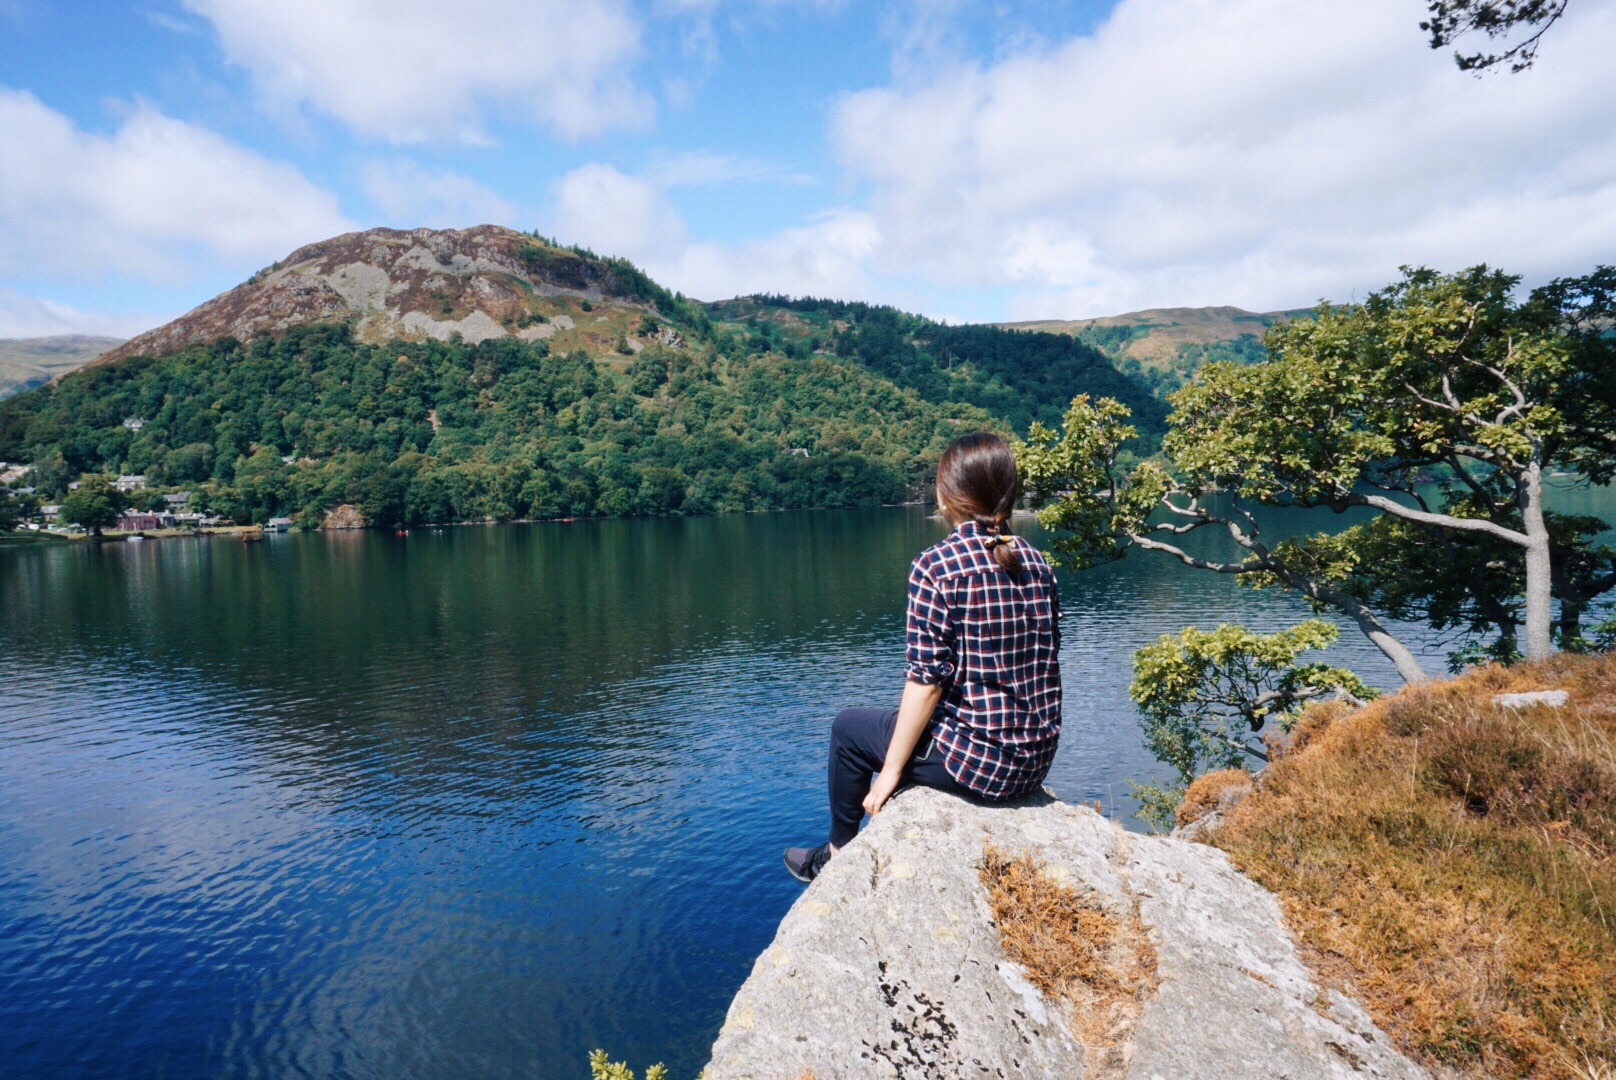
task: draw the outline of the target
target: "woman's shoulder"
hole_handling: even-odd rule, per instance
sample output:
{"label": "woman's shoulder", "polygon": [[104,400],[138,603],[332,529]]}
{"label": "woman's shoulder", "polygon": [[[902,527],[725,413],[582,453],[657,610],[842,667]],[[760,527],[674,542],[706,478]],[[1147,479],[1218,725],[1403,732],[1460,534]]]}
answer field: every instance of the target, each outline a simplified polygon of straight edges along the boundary
{"label": "woman's shoulder", "polygon": [[952,532],[947,536],[932,544],[918,553],[912,561],[912,570],[929,573],[945,568],[952,560],[957,559],[959,548],[959,534]]}
{"label": "woman's shoulder", "polygon": [[1047,577],[1053,580],[1054,573],[1043,552],[1035,545],[1024,537],[1017,534],[1016,539],[1017,550],[1025,567],[1031,567],[1040,577]]}

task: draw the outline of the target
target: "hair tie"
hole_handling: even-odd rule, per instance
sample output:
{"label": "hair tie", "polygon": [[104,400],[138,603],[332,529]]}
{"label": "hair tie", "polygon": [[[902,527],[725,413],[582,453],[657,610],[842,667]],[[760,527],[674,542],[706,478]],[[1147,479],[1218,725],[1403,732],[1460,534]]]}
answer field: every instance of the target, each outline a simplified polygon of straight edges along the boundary
{"label": "hair tie", "polygon": [[985,544],[988,550],[992,550],[1001,545],[1009,543],[1011,538],[1007,535],[1000,533],[994,533],[985,540]]}

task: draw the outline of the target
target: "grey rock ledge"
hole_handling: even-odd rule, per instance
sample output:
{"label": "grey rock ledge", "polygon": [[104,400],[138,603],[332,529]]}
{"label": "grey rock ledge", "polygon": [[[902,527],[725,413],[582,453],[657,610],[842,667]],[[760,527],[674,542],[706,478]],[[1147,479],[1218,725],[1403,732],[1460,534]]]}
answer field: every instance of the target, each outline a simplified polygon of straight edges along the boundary
{"label": "grey rock ledge", "polygon": [[[733,1000],[704,1080],[891,1077],[984,1078],[1125,1077],[1146,1080],[1428,1076],[1396,1050],[1359,1005],[1337,992],[1320,989],[1299,958],[1274,896],[1237,872],[1220,850],[1186,840],[1129,834],[1091,810],[1043,796],[990,808],[925,788],[901,792],[797,900]],[[984,842],[1043,860],[1053,878],[1088,890],[1111,911],[1137,910],[1156,947],[1160,985],[1119,1045],[1087,1062],[1066,1007],[1042,997],[1001,950],[978,873]]]}

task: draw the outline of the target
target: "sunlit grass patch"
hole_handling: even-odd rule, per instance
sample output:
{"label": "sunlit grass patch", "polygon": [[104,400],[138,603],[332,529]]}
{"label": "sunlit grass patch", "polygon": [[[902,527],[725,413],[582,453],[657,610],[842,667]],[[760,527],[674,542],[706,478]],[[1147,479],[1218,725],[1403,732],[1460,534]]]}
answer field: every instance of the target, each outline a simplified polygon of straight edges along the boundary
{"label": "sunlit grass patch", "polygon": [[1251,774],[1243,768],[1236,767],[1210,771],[1199,776],[1189,785],[1175,811],[1176,824],[1182,827],[1204,818],[1211,812],[1225,811],[1239,799],[1250,793],[1253,787]]}
{"label": "sunlit grass patch", "polygon": [[986,845],[980,875],[1005,953],[1046,997],[1072,1005],[1074,1033],[1085,1047],[1090,1077],[1110,1065],[1120,1065],[1119,1047],[1129,1039],[1144,1002],[1157,985],[1155,949],[1136,912],[1110,912],[1091,894],[1053,879],[1040,863],[1027,854],[1011,855]]}
{"label": "sunlit grass patch", "polygon": [[[1616,658],[1561,656],[1539,664],[1483,669],[1451,681],[1405,690],[1357,711],[1334,705],[1309,711],[1290,750],[1268,769],[1256,793],[1233,809],[1210,836],[1242,869],[1281,897],[1292,926],[1310,947],[1324,975],[1353,991],[1407,1051],[1427,1062],[1479,1076],[1609,1076],[1616,1053]],[[1493,706],[1494,694],[1551,688],[1570,691],[1568,708]]]}

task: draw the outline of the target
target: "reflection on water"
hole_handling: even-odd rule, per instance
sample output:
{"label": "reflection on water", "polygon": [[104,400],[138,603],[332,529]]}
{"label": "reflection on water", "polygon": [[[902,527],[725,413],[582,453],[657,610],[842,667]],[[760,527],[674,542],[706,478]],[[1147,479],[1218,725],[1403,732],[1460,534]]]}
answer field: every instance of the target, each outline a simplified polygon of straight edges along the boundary
{"label": "reflection on water", "polygon": [[[0,551],[0,1058],[21,1076],[581,1076],[590,1047],[694,1074],[738,985],[799,888],[778,865],[783,844],[819,839],[824,830],[823,757],[830,718],[842,705],[895,702],[901,677],[903,586],[908,561],[943,530],[916,509],[453,529],[401,538],[371,534],[278,536],[256,546],[209,540]],[[1305,613],[1296,600],[1135,557],[1064,581],[1066,730],[1050,783],[1061,795],[1131,812],[1122,778],[1160,775],[1143,751],[1125,692],[1132,649],[1188,622],[1240,621],[1276,629]],[[1392,670],[1358,637],[1345,637],[1334,658],[1385,684]]]}

